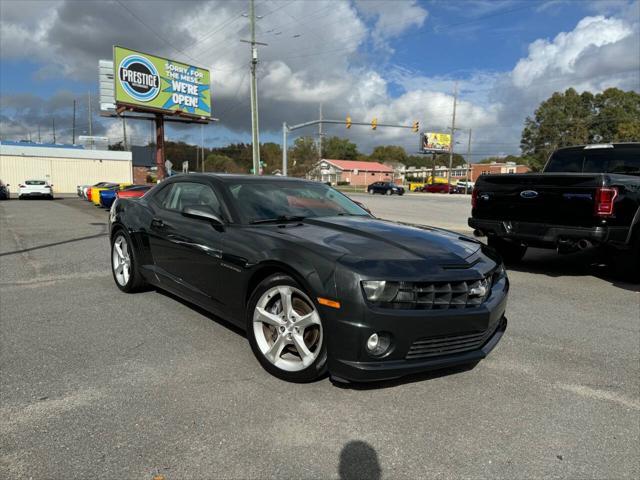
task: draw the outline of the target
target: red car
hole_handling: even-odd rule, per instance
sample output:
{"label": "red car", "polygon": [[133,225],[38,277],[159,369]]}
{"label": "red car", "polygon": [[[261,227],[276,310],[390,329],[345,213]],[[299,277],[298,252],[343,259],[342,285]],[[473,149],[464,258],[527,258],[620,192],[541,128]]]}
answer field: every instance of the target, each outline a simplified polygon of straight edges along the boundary
{"label": "red car", "polygon": [[149,190],[154,186],[151,185],[135,185],[125,188],[127,189],[117,191],[116,194],[117,198],[132,198],[141,197]]}
{"label": "red car", "polygon": [[419,190],[423,192],[434,193],[453,193],[454,187],[449,185],[445,183],[435,183],[431,184],[426,184]]}

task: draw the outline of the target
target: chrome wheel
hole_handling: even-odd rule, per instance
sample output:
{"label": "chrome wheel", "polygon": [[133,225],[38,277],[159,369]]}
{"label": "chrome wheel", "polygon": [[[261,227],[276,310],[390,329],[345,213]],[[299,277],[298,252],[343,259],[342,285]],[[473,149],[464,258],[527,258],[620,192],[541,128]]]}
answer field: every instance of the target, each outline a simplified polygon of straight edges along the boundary
{"label": "chrome wheel", "polygon": [[319,315],[312,302],[302,291],[295,287],[286,285],[272,287],[264,292],[256,304],[253,315],[253,332],[258,347],[263,356],[272,364],[279,369],[290,372],[303,370],[313,364],[322,349],[323,335],[322,326]]}
{"label": "chrome wheel", "polygon": [[116,280],[120,286],[125,287],[129,281],[131,273],[131,260],[127,241],[124,236],[118,235],[114,241],[112,256],[112,266]]}

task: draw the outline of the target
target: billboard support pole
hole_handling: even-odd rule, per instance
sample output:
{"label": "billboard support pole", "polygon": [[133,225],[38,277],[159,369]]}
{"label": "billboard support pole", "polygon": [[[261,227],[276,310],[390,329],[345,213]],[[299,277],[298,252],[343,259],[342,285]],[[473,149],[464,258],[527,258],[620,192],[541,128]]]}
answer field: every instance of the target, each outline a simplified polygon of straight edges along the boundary
{"label": "billboard support pole", "polygon": [[164,180],[166,176],[165,161],[164,129],[164,118],[162,114],[157,114],[155,118],[156,136],[156,154],[157,178],[159,180]]}
{"label": "billboard support pole", "polygon": [[452,115],[451,134],[451,141],[449,155],[449,166],[447,178],[448,189],[448,193],[450,193],[451,181],[451,174],[453,159],[453,151],[455,143],[455,139],[454,139],[456,127],[455,126],[456,116],[456,112],[458,89],[458,84],[456,81],[454,88],[453,111]]}

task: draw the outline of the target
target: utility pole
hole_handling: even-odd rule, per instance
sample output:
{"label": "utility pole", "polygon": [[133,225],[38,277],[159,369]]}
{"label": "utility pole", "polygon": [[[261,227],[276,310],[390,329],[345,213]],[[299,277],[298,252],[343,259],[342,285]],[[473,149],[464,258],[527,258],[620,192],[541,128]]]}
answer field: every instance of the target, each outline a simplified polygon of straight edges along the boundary
{"label": "utility pole", "polygon": [[123,147],[126,152],[127,150],[127,145],[126,126],[126,120],[123,114],[122,118],[123,134]]}
{"label": "utility pole", "polygon": [[72,129],[72,144],[75,145],[75,137],[76,117],[76,101],[74,98],[73,103],[73,110]]}
{"label": "utility pole", "polygon": [[41,134],[40,125],[38,125],[38,143],[41,143]]}
{"label": "utility pole", "polygon": [[468,140],[467,157],[467,167],[465,187],[465,194],[469,193],[468,192],[469,180],[470,182],[469,174],[471,162],[471,146],[472,130],[470,127],[469,132]]}
{"label": "utility pole", "polygon": [[322,125],[323,117],[322,106],[322,102],[319,107],[319,116],[318,133],[319,137],[318,144],[318,161],[322,160],[322,148],[323,138]]}
{"label": "utility pole", "polygon": [[55,145],[56,141],[55,122],[55,118],[52,119],[53,137],[53,142]]}
{"label": "utility pole", "polygon": [[286,122],[283,122],[282,131],[283,131],[282,152],[282,172],[281,172],[283,176],[287,176],[288,172],[288,142],[287,138],[288,130],[288,126]]}
{"label": "utility pole", "polygon": [[456,108],[457,104],[458,84],[456,81],[454,88],[454,94],[453,109],[451,129],[451,142],[449,156],[449,166],[447,178],[448,189],[450,190],[451,182],[451,172],[453,160],[453,151],[455,143],[454,137],[455,133]]}
{"label": "utility pole", "polygon": [[255,24],[256,20],[255,9],[255,0],[250,0],[250,12],[249,16],[251,29],[251,41],[246,43],[251,43],[251,89],[250,87],[251,99],[252,129],[252,150],[254,175],[260,175],[260,156],[259,133],[258,111],[257,88],[257,81],[256,74],[258,59],[257,44],[266,45],[255,40]]}
{"label": "utility pole", "polygon": [[89,90],[88,95],[88,108],[89,132],[89,136],[91,139],[91,149],[93,149],[92,127],[92,115],[91,98],[91,94]]}

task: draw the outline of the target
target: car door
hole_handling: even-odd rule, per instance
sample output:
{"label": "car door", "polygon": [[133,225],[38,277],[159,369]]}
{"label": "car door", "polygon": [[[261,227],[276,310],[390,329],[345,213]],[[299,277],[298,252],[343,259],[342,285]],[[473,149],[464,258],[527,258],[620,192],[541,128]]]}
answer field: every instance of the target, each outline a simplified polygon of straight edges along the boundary
{"label": "car door", "polygon": [[374,193],[384,193],[384,190],[381,182],[375,182],[373,187],[374,189]]}
{"label": "car door", "polygon": [[209,183],[194,181],[181,181],[170,184],[168,191],[154,208],[154,215],[150,228],[150,247],[156,269],[161,278],[183,294],[188,296],[198,303],[216,307],[220,305],[220,268],[224,230],[203,219],[188,217],[183,214],[186,208],[204,209],[222,218],[222,209],[219,197]]}

